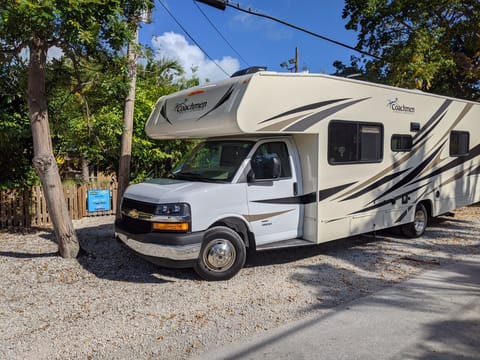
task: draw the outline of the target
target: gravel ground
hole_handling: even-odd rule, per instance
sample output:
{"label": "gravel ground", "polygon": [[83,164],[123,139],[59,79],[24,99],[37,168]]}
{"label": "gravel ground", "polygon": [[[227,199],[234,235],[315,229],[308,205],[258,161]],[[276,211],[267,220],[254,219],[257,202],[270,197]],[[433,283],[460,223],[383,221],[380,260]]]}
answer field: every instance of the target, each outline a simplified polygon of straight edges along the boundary
{"label": "gravel ground", "polygon": [[335,306],[372,293],[407,279],[422,271],[480,254],[480,207],[469,207],[455,211],[455,218],[446,217],[435,221],[422,238],[414,240],[405,239],[390,232],[348,238],[319,246],[261,253],[234,278],[225,282],[206,282],[199,279],[191,269],[177,270],[159,268],[137,257],[118,245],[113,236],[113,217],[85,218],[74,223],[84,252],[78,260],[65,260],[58,256],[53,233],[49,231],[0,232],[0,359],[184,359],[243,338],[256,336],[287,322],[311,315],[331,311]]}

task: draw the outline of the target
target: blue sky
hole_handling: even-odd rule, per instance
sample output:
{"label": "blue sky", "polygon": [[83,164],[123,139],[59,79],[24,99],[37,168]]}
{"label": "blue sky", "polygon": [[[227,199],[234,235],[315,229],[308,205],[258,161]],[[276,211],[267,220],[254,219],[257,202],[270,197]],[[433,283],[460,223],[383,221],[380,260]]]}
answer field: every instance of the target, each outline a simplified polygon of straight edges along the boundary
{"label": "blue sky", "polygon": [[[353,51],[290,28],[270,20],[244,13],[230,7],[223,11],[189,0],[156,0],[155,8],[151,24],[142,24],[139,35],[141,43],[151,46],[159,58],[177,59],[183,66],[189,76],[191,67],[197,67],[197,74],[203,82],[207,78],[213,81],[225,78],[236,70],[255,65],[266,66],[273,71],[288,71],[280,67],[280,63],[294,57],[296,46],[299,50],[299,69],[305,68],[314,73],[331,73],[335,70],[332,64],[337,59],[349,64],[351,55],[360,55]],[[245,2],[231,1],[232,5],[239,3],[242,8],[250,8],[255,11],[275,17],[325,36],[355,47],[358,35],[353,31],[344,29],[346,22],[341,15],[344,4],[343,0],[245,0]],[[204,55],[201,51],[158,2],[161,1],[208,55]],[[233,50],[211,25],[209,19],[235,49]],[[209,57],[219,64],[224,72],[212,62]]]}

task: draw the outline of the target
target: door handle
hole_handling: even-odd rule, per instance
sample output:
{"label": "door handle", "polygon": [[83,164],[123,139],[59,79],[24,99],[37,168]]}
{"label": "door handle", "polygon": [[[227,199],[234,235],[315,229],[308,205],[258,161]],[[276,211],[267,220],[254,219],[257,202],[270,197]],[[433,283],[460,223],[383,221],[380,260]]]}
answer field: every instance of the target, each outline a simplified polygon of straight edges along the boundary
{"label": "door handle", "polygon": [[294,182],[293,185],[293,195],[296,196],[298,195],[298,186],[297,182]]}

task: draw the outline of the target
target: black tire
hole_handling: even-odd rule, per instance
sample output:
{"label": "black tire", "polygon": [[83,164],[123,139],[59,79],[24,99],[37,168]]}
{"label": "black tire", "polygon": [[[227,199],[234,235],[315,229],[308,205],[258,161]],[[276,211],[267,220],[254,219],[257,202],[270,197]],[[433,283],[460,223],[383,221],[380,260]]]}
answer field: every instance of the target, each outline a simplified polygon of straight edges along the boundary
{"label": "black tire", "polygon": [[240,271],[244,265],[246,260],[246,246],[240,235],[230,228],[222,226],[217,226],[206,231],[198,259],[195,268],[196,273],[205,280],[212,281],[220,281],[230,279]]}
{"label": "black tire", "polygon": [[414,222],[403,225],[401,229],[403,234],[407,237],[412,238],[416,238],[422,236],[424,233],[428,223],[428,212],[423,204],[420,203],[415,207]]}

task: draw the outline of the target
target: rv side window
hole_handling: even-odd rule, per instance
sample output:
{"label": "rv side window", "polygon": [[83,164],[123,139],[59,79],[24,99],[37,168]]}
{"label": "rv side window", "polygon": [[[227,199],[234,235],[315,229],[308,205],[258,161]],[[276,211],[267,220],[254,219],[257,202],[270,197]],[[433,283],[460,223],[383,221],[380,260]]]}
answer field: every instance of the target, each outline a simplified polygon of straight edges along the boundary
{"label": "rv side window", "polygon": [[407,135],[393,134],[391,140],[391,150],[395,152],[406,152],[411,151],[412,147],[412,137],[411,135]]}
{"label": "rv side window", "polygon": [[461,131],[451,131],[450,136],[450,156],[458,156],[467,155],[469,151],[469,132]]}
{"label": "rv side window", "polygon": [[329,124],[328,141],[328,160],[330,164],[363,163],[380,162],[383,157],[383,127],[379,124],[374,124],[354,122],[333,121]]}
{"label": "rv side window", "polygon": [[272,175],[272,160],[277,157],[280,162],[280,174],[279,178],[290,178],[292,175],[287,145],[283,142],[272,142],[261,144],[254,154],[251,159],[251,165],[255,175],[255,180],[270,180],[274,178]]}

